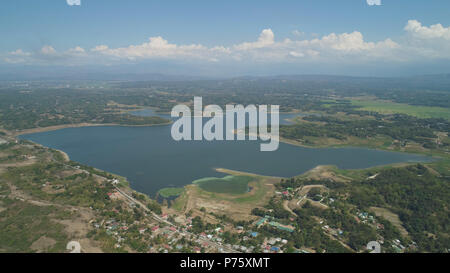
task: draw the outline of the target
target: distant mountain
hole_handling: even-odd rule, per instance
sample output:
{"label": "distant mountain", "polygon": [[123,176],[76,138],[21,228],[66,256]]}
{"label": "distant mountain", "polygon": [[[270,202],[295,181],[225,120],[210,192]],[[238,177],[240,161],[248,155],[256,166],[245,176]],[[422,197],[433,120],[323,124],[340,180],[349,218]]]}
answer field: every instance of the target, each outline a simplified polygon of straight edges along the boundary
{"label": "distant mountain", "polygon": [[18,66],[14,68],[8,67],[8,69],[0,67],[0,80],[8,81],[9,80],[89,80],[114,81],[145,82],[172,82],[195,81],[216,81],[230,82],[234,84],[246,82],[270,82],[275,85],[278,82],[302,82],[310,84],[324,84],[330,88],[336,85],[344,85],[349,84],[355,87],[397,89],[395,88],[423,90],[450,91],[450,74],[439,74],[421,75],[405,77],[367,77],[336,75],[308,75],[304,74],[300,75],[248,76],[223,78],[192,75],[170,74],[147,72],[137,72],[134,69],[127,73],[123,73],[123,67],[90,67],[84,67],[81,69],[78,67],[34,67]]}
{"label": "distant mountain", "polygon": [[421,90],[450,91],[450,74],[431,74],[429,75],[422,75],[403,77],[366,77],[350,76],[328,75],[284,75],[260,77],[253,77],[249,76],[236,78],[233,80],[254,81],[258,80],[263,81],[284,81],[316,83],[326,83],[331,86],[334,84],[341,84],[346,83],[367,88],[370,87],[376,88],[397,89],[395,88]]}

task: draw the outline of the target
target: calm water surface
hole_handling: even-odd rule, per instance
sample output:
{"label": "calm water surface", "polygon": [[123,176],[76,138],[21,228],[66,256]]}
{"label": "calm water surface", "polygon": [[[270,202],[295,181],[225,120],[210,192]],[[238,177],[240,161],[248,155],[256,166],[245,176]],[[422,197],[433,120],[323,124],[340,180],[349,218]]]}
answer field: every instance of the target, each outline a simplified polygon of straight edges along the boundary
{"label": "calm water surface", "polygon": [[197,179],[211,176],[224,177],[213,169],[218,167],[273,176],[289,177],[300,174],[319,165],[334,165],[344,169],[368,168],[374,166],[402,162],[430,161],[429,157],[417,155],[359,148],[307,148],[281,143],[278,150],[273,152],[260,152],[260,141],[183,141],[177,142],[172,140],[170,133],[171,125],[163,126],[139,127],[106,126],[92,127],[70,128],[54,131],[24,135],[20,137],[49,147],[65,151],[72,160],[127,177],[135,190],[154,196],[159,189],[170,186],[183,186]]}

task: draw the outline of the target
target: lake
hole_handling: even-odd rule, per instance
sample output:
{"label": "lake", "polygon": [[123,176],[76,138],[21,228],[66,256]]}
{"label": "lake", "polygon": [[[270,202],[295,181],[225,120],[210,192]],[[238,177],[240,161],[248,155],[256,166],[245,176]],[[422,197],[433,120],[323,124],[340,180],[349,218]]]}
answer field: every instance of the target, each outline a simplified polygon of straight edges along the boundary
{"label": "lake", "polygon": [[108,126],[70,128],[20,136],[25,139],[66,152],[72,160],[123,176],[128,178],[133,189],[147,194],[154,197],[159,189],[170,186],[179,187],[189,184],[193,181],[205,177],[222,177],[226,175],[215,172],[214,168],[223,168],[272,176],[291,177],[302,173],[319,165],[334,165],[343,169],[356,169],[401,162],[411,162],[430,161],[430,157],[418,155],[361,148],[307,148],[281,143],[278,150],[273,152],[260,152],[260,141],[173,141],[170,134],[171,125],[144,127]]}

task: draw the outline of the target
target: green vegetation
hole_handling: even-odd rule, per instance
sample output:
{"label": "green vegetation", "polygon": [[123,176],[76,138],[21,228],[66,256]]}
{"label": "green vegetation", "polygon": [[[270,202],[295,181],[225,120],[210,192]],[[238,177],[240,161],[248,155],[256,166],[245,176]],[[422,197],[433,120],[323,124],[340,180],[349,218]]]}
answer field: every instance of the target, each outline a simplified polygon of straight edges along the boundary
{"label": "green vegetation", "polygon": [[218,193],[235,194],[241,194],[245,193],[249,191],[248,184],[250,181],[255,180],[251,177],[247,176],[234,176],[230,175],[222,178],[218,178],[214,177],[204,178],[193,181],[193,183],[198,185],[201,189],[210,192]]}
{"label": "green vegetation", "polygon": [[[14,181],[16,186],[27,192],[34,197],[44,200],[62,204],[68,204],[76,206],[80,206],[98,208],[104,207],[109,201],[104,199],[107,193],[113,189],[111,185],[99,189],[92,174],[80,173],[76,173],[62,178],[61,172],[65,170],[68,171],[61,163],[38,163],[30,166],[12,169],[8,172],[0,176],[0,178],[9,181]],[[43,192],[44,184],[50,189]]]}
{"label": "green vegetation", "polygon": [[[70,161],[66,162],[58,151],[38,146],[26,141],[21,141],[17,144],[13,142],[1,148],[1,153],[8,155],[9,161],[0,161],[0,252],[66,252],[66,246],[76,233],[76,238],[86,239],[81,250],[90,251],[125,252],[125,248],[117,245],[118,238],[125,238],[127,246],[136,251],[145,251],[149,245],[141,239],[149,239],[150,234],[143,235],[139,233],[137,225],[141,227],[149,224],[138,203],[131,205],[124,201],[112,185],[112,180],[118,176]],[[123,189],[151,210],[158,214],[162,213],[161,206],[155,201],[150,199],[144,195],[131,191],[123,184]],[[112,224],[100,225],[106,221],[113,223],[114,231],[120,225],[127,228],[121,231],[120,237],[114,237],[115,233],[110,229]],[[93,251],[88,244],[99,245],[101,249],[95,246]],[[124,182],[124,178],[118,177],[119,181]]]}
{"label": "green vegetation", "polygon": [[352,183],[351,195],[350,202],[364,208],[372,206],[381,207],[389,207],[393,211],[398,214],[406,229],[410,234],[414,241],[417,242],[423,251],[438,252],[443,252],[450,244],[450,240],[447,234],[450,234],[449,218],[450,190],[450,179],[447,177],[440,177],[433,174],[423,165],[419,165],[402,168],[394,168],[386,170],[380,173],[373,179]]}
{"label": "green vegetation", "polygon": [[188,195],[187,195],[186,191],[183,191],[176,199],[171,202],[171,207],[177,211],[181,211],[184,209],[188,199]]}
{"label": "green vegetation", "polygon": [[416,143],[423,148],[433,150],[444,150],[449,149],[450,145],[446,142],[447,136],[443,137],[439,136],[438,132],[446,132],[450,131],[450,123],[444,119],[421,119],[405,115],[396,114],[387,116],[360,116],[356,118],[349,116],[336,116],[332,115],[312,116],[303,117],[301,122],[294,125],[286,126],[287,125],[280,126],[280,133],[282,137],[298,141],[305,144],[313,145],[320,144],[323,139],[334,139],[336,144],[346,144],[375,147],[385,149],[390,148],[397,149],[401,149],[412,143]]}
{"label": "green vegetation", "polygon": [[[436,156],[441,159],[427,164],[386,166],[362,170],[342,170],[330,168],[310,179],[307,174],[279,182],[274,190],[272,179],[237,175],[199,179],[185,189],[177,188],[164,188],[159,193],[162,197],[179,196],[171,204],[174,211],[193,213],[192,230],[196,233],[211,231],[221,225],[231,224],[244,226],[245,232],[238,234],[228,229],[221,235],[224,242],[256,247],[254,251],[259,252],[265,239],[281,237],[289,241],[282,251],[293,252],[306,248],[319,252],[354,252],[365,251],[365,245],[372,240],[384,241],[383,251],[390,252],[399,251],[392,243],[398,239],[408,252],[448,252],[450,244],[449,204],[450,100],[450,81],[448,76],[393,79],[320,76],[281,76],[269,78],[242,78],[218,81],[136,82],[38,82],[0,82],[0,136],[10,142],[0,147],[0,252],[30,252],[35,251],[62,252],[70,236],[65,229],[66,223],[81,217],[71,209],[83,209],[96,224],[109,222],[101,227],[89,226],[88,238],[100,243],[103,250],[108,252],[149,251],[148,245],[161,245],[169,243],[164,237],[142,230],[156,225],[147,219],[139,204],[129,204],[115,194],[115,189],[108,181],[118,176],[74,162],[65,162],[60,153],[21,140],[17,145],[10,136],[23,129],[81,123],[136,125],[162,124],[169,121],[158,117],[142,117],[130,115],[127,111],[147,107],[155,107],[162,112],[169,112],[175,104],[192,101],[193,96],[202,96],[204,104],[278,104],[283,112],[296,111],[316,114],[295,119],[295,124],[280,126],[281,136],[295,143],[319,146],[339,146],[350,145],[419,153]],[[190,195],[213,202],[218,200],[231,203],[232,211],[251,211],[255,216],[270,217],[270,222],[293,227],[293,232],[284,231],[267,224],[257,228],[259,236],[245,239],[251,229],[255,230],[253,217],[237,223],[226,215],[213,214],[208,208],[199,209],[188,208]],[[162,214],[166,208],[142,194],[131,192],[132,196],[155,213]],[[119,187],[129,191],[126,179],[119,177]],[[192,251],[190,243],[183,244],[181,251]],[[314,187],[305,191],[307,185],[322,185],[321,189]],[[207,223],[214,218],[218,223]],[[369,214],[361,219],[360,214]]]}
{"label": "green vegetation", "polygon": [[117,95],[114,91],[108,92],[100,90],[94,91],[65,88],[60,89],[48,88],[38,85],[30,87],[34,91],[20,92],[14,88],[0,88],[0,127],[10,130],[20,129],[18,130],[61,125],[83,123],[107,124],[111,123],[125,125],[148,125],[168,123],[170,121],[159,117],[143,117],[135,116],[122,112],[127,107],[122,107],[110,102],[114,100],[121,101],[124,95]]}
{"label": "green vegetation", "polygon": [[396,113],[409,115],[414,116],[420,118],[441,118],[445,119],[450,120],[450,108],[411,105],[386,101],[368,100],[351,100],[352,105],[356,105],[360,109],[364,111],[377,112],[383,114],[392,114]]}
{"label": "green vegetation", "polygon": [[[330,193],[325,200],[333,199],[332,203],[328,201],[328,208],[322,208],[314,206],[307,202],[303,207],[294,210],[298,217],[298,227],[303,230],[312,228],[317,221],[317,217],[324,220],[328,226],[342,230],[341,240],[355,250],[363,249],[364,245],[369,241],[383,238],[384,242],[398,239],[406,245],[414,245],[407,251],[430,252],[445,252],[450,244],[449,236],[450,232],[448,223],[449,219],[450,189],[449,178],[437,175],[421,164],[418,164],[404,167],[375,169],[355,172],[365,172],[364,178],[356,178],[352,183],[347,183],[300,178],[284,180],[277,186],[281,189],[302,187],[308,185],[323,185],[330,189]],[[382,217],[376,217],[365,223],[355,220],[358,213],[371,211],[373,207],[386,208],[394,214],[399,216],[400,223],[408,233],[404,236],[395,224]],[[282,219],[289,217],[289,213],[283,211],[279,202],[272,200],[266,208],[273,212],[254,210],[255,215],[270,215]],[[387,252],[395,251],[388,243],[383,246]],[[384,226],[380,229],[370,221],[376,221]]]}
{"label": "green vegetation", "polygon": [[174,187],[166,187],[168,188],[164,188],[158,191],[158,194],[164,198],[166,198],[175,197],[180,195],[184,192],[184,188]]}
{"label": "green vegetation", "polygon": [[2,199],[2,205],[7,207],[4,211],[0,212],[0,252],[33,252],[32,244],[43,236],[49,243],[42,250],[46,252],[63,252],[66,246],[68,239],[64,232],[64,226],[52,220],[52,216],[61,212],[58,208],[51,206],[42,207],[29,204],[29,203],[7,199]]}

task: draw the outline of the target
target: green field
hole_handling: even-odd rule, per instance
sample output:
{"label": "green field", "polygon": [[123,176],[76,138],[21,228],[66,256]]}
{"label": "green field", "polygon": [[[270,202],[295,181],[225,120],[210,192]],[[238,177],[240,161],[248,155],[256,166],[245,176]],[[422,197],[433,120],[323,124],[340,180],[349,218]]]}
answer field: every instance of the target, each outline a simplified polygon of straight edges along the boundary
{"label": "green field", "polygon": [[158,191],[158,194],[164,198],[175,197],[173,196],[178,196],[183,193],[184,189],[185,188],[169,187],[168,188],[164,188]]}
{"label": "green field", "polygon": [[193,181],[193,183],[198,185],[201,189],[210,192],[218,193],[235,194],[241,194],[245,193],[249,191],[248,183],[255,179],[251,177],[247,176],[237,176],[229,175],[222,178],[213,177],[209,177],[200,179]]}
{"label": "green field", "polygon": [[385,101],[367,100],[351,100],[352,104],[360,107],[360,110],[378,112],[378,113],[387,114],[399,113],[414,116],[420,118],[442,118],[450,120],[450,108],[435,107],[425,106],[419,106],[397,103]]}

